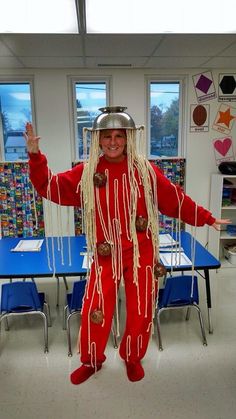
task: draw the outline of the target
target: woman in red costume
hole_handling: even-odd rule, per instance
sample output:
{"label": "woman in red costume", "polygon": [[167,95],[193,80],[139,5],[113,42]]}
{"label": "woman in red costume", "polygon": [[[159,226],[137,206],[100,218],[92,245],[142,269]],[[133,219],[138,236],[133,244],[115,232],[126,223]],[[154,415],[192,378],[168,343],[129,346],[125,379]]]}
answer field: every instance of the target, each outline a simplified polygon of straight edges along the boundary
{"label": "woman in red costume", "polygon": [[118,291],[121,280],[124,284],[126,297],[126,323],[119,350],[120,356],[124,360],[129,381],[139,381],[145,376],[141,361],[146,352],[150,336],[158,287],[158,277],[163,275],[163,268],[158,262],[158,212],[177,218],[191,225],[201,226],[208,224],[219,230],[221,224],[226,224],[231,221],[215,219],[209,211],[199,206],[178,187],[170,182],[155,165],[150,164],[138,151],[138,138],[142,144],[143,127],[136,127],[133,120],[123,107],[109,107],[101,109],[102,113],[95,119],[91,133],[90,151],[88,161],[77,165],[71,170],[55,175],[48,169],[46,157],[39,151],[39,137],[35,136],[32,125],[28,122],[25,135],[29,156],[30,178],[38,192],[44,197],[61,205],[81,206],[83,210],[88,249],[93,255],[93,261],[90,271],[83,304],[81,325],[78,342],[82,365],[71,374],[71,382],[79,385],[100,369],[106,358],[105,350],[111,327],[114,311],[118,309]]}

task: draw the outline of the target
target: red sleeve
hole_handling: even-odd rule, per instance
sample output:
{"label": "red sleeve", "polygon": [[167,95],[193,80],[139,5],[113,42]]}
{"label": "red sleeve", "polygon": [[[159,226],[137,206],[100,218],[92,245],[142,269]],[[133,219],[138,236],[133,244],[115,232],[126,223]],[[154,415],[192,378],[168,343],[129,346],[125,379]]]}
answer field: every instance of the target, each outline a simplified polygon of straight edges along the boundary
{"label": "red sleeve", "polygon": [[[211,225],[215,222],[215,219],[209,211],[201,206],[198,205],[187,195],[183,191],[179,186],[172,183],[165,177],[157,166],[152,165],[156,174],[157,178],[157,190],[159,211],[163,214],[175,218],[180,218],[182,221],[192,225],[202,226],[206,224]],[[198,209],[196,211],[196,204]],[[181,208],[179,212],[180,206]]]}
{"label": "red sleeve", "polygon": [[80,206],[80,189],[78,189],[78,185],[80,181],[83,171],[84,164],[79,164],[72,169],[56,175],[54,175],[48,167],[47,160],[45,156],[40,152],[36,153],[29,153],[29,167],[30,179],[38,193],[45,198],[47,198],[54,202],[62,205],[75,206]]}

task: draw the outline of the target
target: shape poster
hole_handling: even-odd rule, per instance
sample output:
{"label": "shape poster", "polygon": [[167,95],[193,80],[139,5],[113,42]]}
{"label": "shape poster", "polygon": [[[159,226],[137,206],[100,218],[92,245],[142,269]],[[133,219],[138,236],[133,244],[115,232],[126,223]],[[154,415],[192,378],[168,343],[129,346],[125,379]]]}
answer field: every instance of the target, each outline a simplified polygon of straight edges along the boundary
{"label": "shape poster", "polygon": [[221,162],[226,161],[234,161],[235,159],[234,153],[233,150],[232,138],[230,137],[224,137],[222,138],[218,138],[213,140],[213,144],[215,156],[216,163],[218,166]]}
{"label": "shape poster", "polygon": [[201,73],[193,76],[193,81],[195,89],[196,96],[199,103],[202,102],[216,98],[216,92],[214,84],[213,76],[211,71]]}
{"label": "shape poster", "polygon": [[209,111],[210,107],[208,104],[202,105],[204,104],[192,104],[190,107],[190,132],[208,132],[209,130]]}
{"label": "shape poster", "polygon": [[218,96],[218,101],[228,101],[228,102],[232,101],[236,101],[236,73],[232,74],[219,74]]}
{"label": "shape poster", "polygon": [[223,104],[221,104],[219,108],[214,122],[212,128],[215,130],[225,134],[230,134],[236,117],[236,109],[229,105]]}

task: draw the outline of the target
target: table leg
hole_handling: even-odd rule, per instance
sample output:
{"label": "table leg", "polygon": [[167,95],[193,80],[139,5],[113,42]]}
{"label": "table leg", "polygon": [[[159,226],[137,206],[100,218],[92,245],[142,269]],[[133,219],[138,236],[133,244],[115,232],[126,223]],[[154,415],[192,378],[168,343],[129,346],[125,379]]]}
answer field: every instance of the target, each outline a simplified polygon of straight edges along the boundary
{"label": "table leg", "polygon": [[57,275],[56,279],[57,283],[57,291],[56,302],[56,306],[59,307],[59,297],[60,287],[59,278]]}
{"label": "table leg", "polygon": [[[57,284],[57,302],[56,306],[59,307],[60,299],[60,281],[59,283],[60,277],[58,276],[56,276]],[[68,285],[67,281],[66,276],[63,275],[62,277],[63,279],[66,291],[68,291],[69,288]]]}
{"label": "table leg", "polygon": [[213,329],[211,315],[211,310],[212,306],[211,301],[211,297],[210,280],[209,271],[208,269],[204,269],[205,280],[206,290],[207,301],[208,313],[208,325],[209,333],[211,334],[213,333]]}
{"label": "table leg", "polygon": [[63,279],[66,291],[68,291],[69,287],[68,289],[68,285],[67,281],[66,276],[63,276]]}

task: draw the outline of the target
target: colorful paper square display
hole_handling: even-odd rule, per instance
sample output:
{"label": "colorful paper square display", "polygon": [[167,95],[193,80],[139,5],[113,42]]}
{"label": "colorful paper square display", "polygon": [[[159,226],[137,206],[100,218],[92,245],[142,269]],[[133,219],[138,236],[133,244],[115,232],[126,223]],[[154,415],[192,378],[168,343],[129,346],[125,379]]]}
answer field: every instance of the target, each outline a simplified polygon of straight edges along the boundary
{"label": "colorful paper square display", "polygon": [[28,163],[26,162],[0,162],[0,209],[1,233],[2,237],[21,237],[44,236],[44,229],[43,206],[42,199],[33,188],[33,187],[29,178]]}

